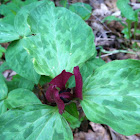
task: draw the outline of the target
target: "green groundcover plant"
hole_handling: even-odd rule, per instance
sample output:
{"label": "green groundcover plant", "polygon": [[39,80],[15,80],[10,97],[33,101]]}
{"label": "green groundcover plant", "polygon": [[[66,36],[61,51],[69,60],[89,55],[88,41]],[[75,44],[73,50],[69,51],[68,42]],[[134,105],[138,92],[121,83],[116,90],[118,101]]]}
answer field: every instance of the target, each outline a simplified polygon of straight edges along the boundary
{"label": "green groundcover plant", "polygon": [[[55,7],[54,3],[50,1],[45,0],[43,1],[34,2],[21,8],[14,17],[14,24],[8,24],[2,20],[0,23],[0,43],[10,42],[10,44],[5,52],[6,61],[0,66],[0,139],[3,140],[51,140],[72,140],[73,138],[71,128],[79,127],[81,122],[85,118],[79,118],[79,112],[76,105],[79,103],[88,119],[93,122],[109,125],[111,127],[120,134],[127,135],[132,135],[140,132],[140,60],[117,60],[106,64],[103,60],[96,58],[96,52],[94,42],[94,37],[92,29],[87,25],[81,17],[69,10],[63,7]],[[35,88],[37,84],[41,86],[48,83],[48,89],[45,91],[44,100],[39,99],[36,95]],[[6,80],[1,73],[7,69],[12,69],[18,74],[13,77],[12,81],[6,81]]]}
{"label": "green groundcover plant", "polygon": [[[121,23],[124,28],[123,27],[122,33],[123,33],[125,38],[128,39],[132,39],[132,36],[135,40],[136,38],[136,34],[140,34],[140,30],[137,28],[138,26],[139,17],[138,17],[140,10],[140,9],[135,10],[134,11],[130,5],[130,0],[117,0],[117,6],[121,12],[121,18],[119,18],[115,16],[108,16],[104,18],[103,22],[106,21],[110,22],[113,21],[117,21]],[[132,34],[131,28],[132,30],[132,26],[134,23],[134,30]],[[134,45],[135,47],[139,45],[136,44],[136,41]],[[125,20],[123,23],[123,18],[125,18]]]}

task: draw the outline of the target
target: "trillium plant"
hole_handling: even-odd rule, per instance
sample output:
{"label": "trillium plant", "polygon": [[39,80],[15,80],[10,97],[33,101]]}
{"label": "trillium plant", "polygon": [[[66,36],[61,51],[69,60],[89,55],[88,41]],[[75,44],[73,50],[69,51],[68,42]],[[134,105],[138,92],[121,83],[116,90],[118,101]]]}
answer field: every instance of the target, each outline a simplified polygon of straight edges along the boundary
{"label": "trillium plant", "polygon": [[[5,55],[5,59],[0,67],[0,139],[3,140],[58,140],[72,140],[73,138],[72,129],[78,128],[83,120],[87,119],[95,123],[106,124],[119,133],[125,135],[132,135],[140,132],[140,60],[118,60],[107,63],[96,57],[96,51],[94,43],[94,36],[93,31],[85,22],[82,17],[73,11],[63,7],[55,7],[54,3],[47,0],[30,2],[17,10],[12,16],[5,15],[0,21],[0,43],[9,43],[8,49],[4,50]],[[10,69],[16,72],[16,74],[11,81],[7,81],[2,74],[4,71]],[[81,116],[80,112],[84,112],[85,115]],[[13,19],[7,20],[10,16]]]}
{"label": "trillium plant", "polygon": [[[65,107],[65,104],[63,103],[66,103],[73,99],[74,98],[78,98],[82,100],[82,77],[79,70],[79,69],[78,65],[77,67],[74,67],[74,73],[76,84],[75,90],[73,94],[71,94],[71,89],[65,87],[66,83],[68,80],[73,74],[69,72],[67,72],[64,70],[63,69],[62,73],[57,76],[49,83],[50,85],[46,93],[46,97],[48,101],[52,103],[56,103],[57,104],[59,109],[59,113],[62,114]],[[59,90],[57,88],[58,86]]]}

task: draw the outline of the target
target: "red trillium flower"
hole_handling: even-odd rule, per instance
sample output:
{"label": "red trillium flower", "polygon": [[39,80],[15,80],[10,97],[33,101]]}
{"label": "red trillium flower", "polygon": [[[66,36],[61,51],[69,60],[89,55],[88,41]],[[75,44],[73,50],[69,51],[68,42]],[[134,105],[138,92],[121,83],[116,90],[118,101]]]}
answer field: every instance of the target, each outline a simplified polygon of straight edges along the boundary
{"label": "red trillium flower", "polygon": [[[46,98],[48,101],[48,102],[52,103],[56,103],[59,109],[59,113],[62,114],[64,110],[65,106],[65,102],[66,103],[73,99],[74,98],[78,98],[82,100],[83,99],[82,96],[82,85],[83,87],[82,77],[80,73],[79,67],[77,65],[73,70],[74,74],[70,73],[71,72],[67,72],[64,70],[57,76],[53,79],[52,80],[49,84],[50,85],[48,89],[47,90],[46,94]],[[75,81],[76,85],[75,90],[73,94],[69,93],[71,92],[71,89],[68,88],[68,90],[65,86],[68,80],[73,74],[75,76]]]}

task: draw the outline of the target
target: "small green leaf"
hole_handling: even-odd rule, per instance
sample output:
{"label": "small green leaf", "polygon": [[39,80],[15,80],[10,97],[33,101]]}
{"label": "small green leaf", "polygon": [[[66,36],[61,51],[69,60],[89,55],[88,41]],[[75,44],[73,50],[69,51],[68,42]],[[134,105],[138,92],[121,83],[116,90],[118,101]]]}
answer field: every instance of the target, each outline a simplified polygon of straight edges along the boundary
{"label": "small green leaf", "polygon": [[[34,65],[37,72],[42,75],[46,75],[51,77],[52,78],[61,73],[64,69],[67,71],[71,72],[73,71],[73,67],[78,65],[84,62],[94,55],[95,51],[94,41],[94,37],[92,29],[78,16],[70,11],[64,8],[60,7],[54,7],[54,5],[50,3],[50,4],[46,3],[39,6],[34,10],[33,10],[28,18],[28,21],[30,26],[33,33],[37,35],[29,37],[28,37],[26,41],[27,42],[26,49],[28,50],[30,54],[33,58]],[[39,25],[38,23],[39,20]]]}
{"label": "small green leaf", "polygon": [[110,23],[112,21],[117,21],[121,23],[122,25],[122,26],[126,27],[126,23],[125,25],[122,21],[123,20],[114,16],[108,16],[106,17],[101,21],[103,22],[107,21],[107,23]]}
{"label": "small green leaf", "polygon": [[2,73],[6,70],[10,69],[8,64],[6,63],[8,62],[3,62],[1,66],[0,64],[0,73]]}
{"label": "small green leaf", "polygon": [[79,118],[79,112],[77,110],[76,104],[74,103],[70,103],[70,104],[65,106],[65,112],[63,113],[63,117],[70,123],[70,127],[73,129],[78,128],[76,127],[80,127],[81,122]]}
{"label": "small green leaf", "polygon": [[88,4],[80,2],[72,4],[71,4],[69,8],[69,10],[70,10],[75,13],[79,15],[83,20],[88,20],[90,17],[92,13],[92,7]]}
{"label": "small green leaf", "polygon": [[63,117],[70,123],[70,127],[73,129],[80,127],[81,121],[77,118],[73,116],[69,113],[65,111],[63,114]]}
{"label": "small green leaf", "polygon": [[129,38],[133,35],[128,33],[130,32],[129,31],[127,27],[123,29],[122,32],[123,33],[125,38],[127,39],[131,39]]}
{"label": "small green leaf", "polygon": [[79,113],[78,113],[76,104],[74,102],[70,103],[70,104],[65,106],[65,110],[69,113],[76,118],[79,118]]}
{"label": "small green leaf", "polygon": [[18,41],[13,42],[9,45],[5,55],[6,55],[6,61],[11,68],[17,73],[23,77],[27,79],[32,81],[37,84],[39,82],[40,76],[41,75],[38,75],[34,69],[32,59],[30,55],[26,49],[25,50],[26,43],[26,39],[22,38],[24,39],[22,39]]}
{"label": "small green leaf", "polygon": [[68,7],[68,0],[60,0],[59,4],[64,7]]}
{"label": "small green leaf", "polygon": [[0,23],[0,43],[10,42],[11,41],[20,39],[19,38],[18,32],[17,34],[16,31],[14,27],[12,25],[1,22]]}
{"label": "small green leaf", "polygon": [[53,79],[47,76],[42,75],[39,81],[39,84],[42,86],[47,83],[48,83]]}
{"label": "small green leaf", "polygon": [[139,34],[140,34],[140,30],[136,30],[136,33]]}
{"label": "small green leaf", "polygon": [[8,97],[5,101],[6,105],[7,105],[8,109],[15,108],[22,106],[36,104],[41,104],[41,102],[34,93],[26,89],[18,88],[20,89],[16,89],[12,91],[9,93],[8,92]]}
{"label": "small green leaf", "polygon": [[102,21],[103,22],[108,21],[109,24],[111,21],[121,21],[123,20],[114,16],[109,16],[105,17]]}
{"label": "small green leaf", "polygon": [[6,83],[8,87],[8,92],[9,92],[17,88],[22,88],[26,89],[33,90],[34,86],[34,82],[28,80],[24,78],[19,75],[15,75],[15,77],[14,75],[11,81],[7,81]]}
{"label": "small green leaf", "polygon": [[70,128],[68,124],[64,118],[59,114],[58,109],[54,108],[56,107],[52,107],[45,105],[28,105],[30,106],[26,106],[23,108],[15,109],[7,111],[7,112],[0,116],[0,139],[7,140],[13,140],[11,139],[18,140],[26,140],[51,140],[73,140],[73,136]]}
{"label": "small green leaf", "polygon": [[0,76],[0,101],[5,99],[7,97],[8,89],[3,77],[1,73]]}
{"label": "small green leaf", "polygon": [[0,45],[0,59],[2,57],[3,53],[7,52],[6,51],[6,49]]}
{"label": "small green leaf", "polygon": [[129,4],[130,2],[130,0],[117,0],[117,6],[120,10],[123,16],[128,19],[134,21],[138,21],[138,17],[137,12],[135,12]]}
{"label": "small green leaf", "polygon": [[106,124],[113,128],[116,131],[124,135],[132,135],[138,133],[140,133],[140,100],[139,101],[140,95],[140,61],[138,60],[123,60],[121,61],[114,61],[106,64],[101,67],[96,69],[94,74],[89,77],[88,80],[85,81],[83,89],[83,99],[81,102],[82,107],[88,119],[96,123]]}

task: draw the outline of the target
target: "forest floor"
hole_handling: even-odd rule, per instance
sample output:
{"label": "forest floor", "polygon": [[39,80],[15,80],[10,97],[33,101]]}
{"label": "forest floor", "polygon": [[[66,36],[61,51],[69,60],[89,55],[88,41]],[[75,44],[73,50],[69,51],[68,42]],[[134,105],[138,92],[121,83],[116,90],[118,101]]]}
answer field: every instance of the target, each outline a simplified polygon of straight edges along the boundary
{"label": "forest floor", "polygon": [[[113,60],[132,59],[140,59],[140,49],[136,49],[132,47],[132,44],[136,41],[139,46],[140,46],[140,34],[136,36],[136,40],[131,40],[126,40],[121,32],[123,28],[121,24],[118,22],[114,21],[109,24],[107,24],[107,22],[103,23],[102,21],[106,16],[115,15],[119,17],[121,14],[119,10],[116,5],[116,0],[69,0],[69,3],[82,2],[90,4],[93,8],[91,17],[86,21],[88,25],[92,27],[95,37],[95,43],[98,54],[98,57],[101,57],[104,61],[109,62]],[[130,136],[124,136],[114,131],[113,129],[106,125],[100,124],[96,124],[87,120],[84,120],[79,128],[73,130],[74,136],[74,140],[140,140],[140,134],[138,134]],[[10,70],[8,70],[3,73],[5,77],[9,80],[13,77],[12,76],[16,74],[16,73]],[[7,48],[8,44],[9,43],[3,43],[2,46],[6,48]],[[133,4],[137,3],[137,0],[130,0]],[[58,4],[58,1],[55,1],[56,5]],[[119,50],[125,50],[125,54],[124,52]],[[138,28],[140,29],[140,23]]]}

